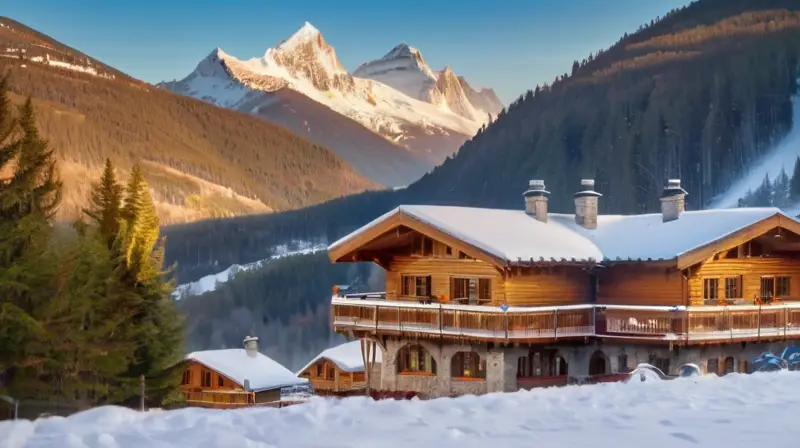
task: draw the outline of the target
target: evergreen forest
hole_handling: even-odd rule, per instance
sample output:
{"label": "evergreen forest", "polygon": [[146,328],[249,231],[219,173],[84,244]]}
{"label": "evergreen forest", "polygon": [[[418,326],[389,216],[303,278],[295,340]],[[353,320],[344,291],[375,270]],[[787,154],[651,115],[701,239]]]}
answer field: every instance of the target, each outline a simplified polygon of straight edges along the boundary
{"label": "evergreen forest", "polygon": [[146,381],[146,405],[155,406],[181,401],[177,389],[180,380],[184,333],[183,324],[170,297],[173,285],[164,266],[164,243],[150,192],[139,167],[134,166],[126,183],[116,177],[114,166],[107,160],[102,178],[94,185],[81,218],[67,226],[54,222],[63,191],[54,149],[38,132],[36,111],[30,98],[17,108],[9,99],[9,77],[0,80],[0,393],[20,401],[23,415],[29,403],[37,403],[38,409],[49,412],[68,402],[73,410],[104,404],[138,405],[140,397],[140,378]]}

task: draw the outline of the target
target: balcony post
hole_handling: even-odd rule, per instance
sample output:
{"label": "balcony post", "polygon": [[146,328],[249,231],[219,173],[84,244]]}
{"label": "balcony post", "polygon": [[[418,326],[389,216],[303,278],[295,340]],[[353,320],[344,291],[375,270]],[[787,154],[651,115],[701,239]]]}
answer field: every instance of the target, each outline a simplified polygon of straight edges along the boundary
{"label": "balcony post", "polygon": [[438,322],[439,336],[442,337],[443,333],[442,320],[443,322],[442,316],[443,312],[441,302],[438,306],[438,317],[437,315]]}
{"label": "balcony post", "polygon": [[784,339],[788,338],[787,337],[788,328],[789,316],[788,309],[784,301]]}
{"label": "balcony post", "polygon": [[554,338],[556,338],[557,340],[558,334],[558,310],[556,309],[555,308],[553,316],[554,320],[554,329],[553,327],[554,333]]}
{"label": "balcony post", "polygon": [[507,310],[503,312],[504,332],[504,343],[508,345],[508,333],[509,329],[508,316]]}
{"label": "balcony post", "polygon": [[761,315],[762,307],[764,305],[759,304],[758,306],[757,323],[757,338],[760,342],[761,319]]}
{"label": "balcony post", "polygon": [[378,329],[379,311],[379,305],[375,305],[374,318],[374,330],[376,333]]}

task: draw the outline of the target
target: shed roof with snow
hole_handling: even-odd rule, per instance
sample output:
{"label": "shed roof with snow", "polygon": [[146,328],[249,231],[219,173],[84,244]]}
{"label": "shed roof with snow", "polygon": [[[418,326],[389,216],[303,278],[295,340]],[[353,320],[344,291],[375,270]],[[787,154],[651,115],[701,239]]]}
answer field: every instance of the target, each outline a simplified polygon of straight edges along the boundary
{"label": "shed roof with snow", "polygon": [[[361,349],[361,340],[349,342],[324,350],[297,372],[298,376],[320,360],[324,359],[334,363],[342,372],[360,372],[365,370]],[[382,358],[381,354],[381,350],[376,348],[375,353],[375,362],[380,363]]]}

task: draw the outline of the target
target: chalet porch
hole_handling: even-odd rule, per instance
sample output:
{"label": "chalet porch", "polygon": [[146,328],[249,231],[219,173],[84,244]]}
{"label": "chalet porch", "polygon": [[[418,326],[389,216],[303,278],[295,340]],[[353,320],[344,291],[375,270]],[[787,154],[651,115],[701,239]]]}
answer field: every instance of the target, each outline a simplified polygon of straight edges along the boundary
{"label": "chalet porch", "polygon": [[755,305],[693,306],[650,306],[589,304],[577,305],[530,307],[491,306],[404,302],[376,299],[380,295],[374,294],[369,298],[358,296],[332,297],[332,320],[335,331],[366,335],[405,335],[420,337],[502,343],[525,343],[564,340],[582,340],[589,337],[605,339],[624,339],[682,345],[750,341],[768,341],[800,338],[800,302],[779,302]]}

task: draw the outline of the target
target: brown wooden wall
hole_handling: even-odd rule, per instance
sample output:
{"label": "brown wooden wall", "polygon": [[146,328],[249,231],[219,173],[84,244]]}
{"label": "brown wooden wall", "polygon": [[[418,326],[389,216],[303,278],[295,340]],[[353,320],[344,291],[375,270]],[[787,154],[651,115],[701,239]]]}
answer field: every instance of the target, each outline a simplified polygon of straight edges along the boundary
{"label": "brown wooden wall", "polygon": [[720,278],[719,285],[718,297],[725,298],[725,290],[724,277],[742,275],[742,298],[751,299],[756,295],[760,295],[761,276],[785,276],[790,277],[790,299],[800,299],[800,259],[792,258],[743,258],[712,260],[690,269],[689,286],[689,292],[692,304],[703,304],[703,278]]}
{"label": "brown wooden wall", "polygon": [[[181,384],[181,389],[184,390],[194,389],[213,390],[241,390],[242,386],[213,370],[193,361],[189,361],[186,365],[186,370],[190,371],[190,384]],[[211,387],[206,387],[202,386],[201,375],[205,372],[211,372]],[[219,379],[222,378],[222,386],[219,385]]]}
{"label": "brown wooden wall", "polygon": [[578,267],[555,267],[553,268],[529,268],[513,269],[505,284],[505,299],[510,306],[539,306],[590,303],[590,275]]}
{"label": "brown wooden wall", "polygon": [[402,275],[431,275],[431,294],[438,297],[443,295],[449,298],[451,293],[450,288],[451,277],[468,276],[486,277],[491,279],[491,291],[492,303],[500,303],[502,299],[503,278],[500,272],[488,263],[477,260],[464,260],[448,258],[404,256],[394,258],[390,264],[386,276],[386,290],[388,298],[394,300],[400,299],[400,279]]}
{"label": "brown wooden wall", "polygon": [[657,267],[651,267],[634,264],[623,264],[621,265],[613,265],[598,271],[598,278],[597,303],[604,304],[647,305],[680,305],[685,304],[684,281],[681,273],[677,268]]}

